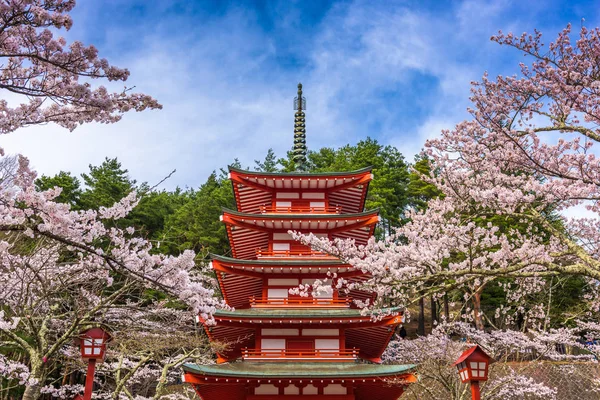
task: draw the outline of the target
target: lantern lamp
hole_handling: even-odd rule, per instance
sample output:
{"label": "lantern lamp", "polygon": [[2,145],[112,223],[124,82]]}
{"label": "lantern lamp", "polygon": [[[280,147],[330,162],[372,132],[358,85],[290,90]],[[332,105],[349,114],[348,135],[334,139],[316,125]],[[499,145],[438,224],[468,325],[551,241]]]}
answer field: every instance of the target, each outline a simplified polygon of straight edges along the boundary
{"label": "lantern lamp", "polygon": [[453,365],[457,367],[458,373],[462,383],[471,383],[472,399],[476,400],[480,399],[479,381],[488,381],[488,369],[491,359],[492,358],[482,350],[479,345],[475,345],[464,352],[461,355]]}
{"label": "lantern lamp", "polygon": [[106,351],[106,345],[111,339],[110,334],[101,328],[91,328],[81,334],[80,339],[81,356],[85,359],[103,359]]}
{"label": "lantern lamp", "polygon": [[97,360],[103,361],[106,351],[106,345],[111,339],[111,335],[103,329],[96,327],[97,328],[92,328],[80,334],[79,340],[82,358],[88,361],[88,366],[84,391],[83,400],[91,400],[94,379],[95,367]]}

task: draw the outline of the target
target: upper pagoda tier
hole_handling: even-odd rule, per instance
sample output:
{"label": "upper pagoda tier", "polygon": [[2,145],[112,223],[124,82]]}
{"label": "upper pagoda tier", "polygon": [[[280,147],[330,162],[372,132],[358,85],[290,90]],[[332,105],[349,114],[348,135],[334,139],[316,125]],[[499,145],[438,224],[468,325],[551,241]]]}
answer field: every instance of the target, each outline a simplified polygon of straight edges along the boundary
{"label": "upper pagoda tier", "polygon": [[221,220],[225,223],[233,257],[241,259],[254,259],[264,257],[304,257],[321,258],[330,256],[312,251],[308,247],[298,244],[297,251],[293,247],[294,240],[287,234],[290,230],[308,234],[310,233],[330,239],[354,239],[357,245],[364,245],[373,234],[376,225],[379,220],[379,209],[360,213],[346,214],[327,214],[329,215],[288,213],[282,214],[252,214],[235,211],[224,208]]}
{"label": "upper pagoda tier", "polygon": [[[335,259],[314,260],[310,259],[274,259],[244,260],[220,256],[212,255],[211,267],[215,271],[221,292],[227,304],[235,309],[254,308],[274,308],[278,307],[295,308],[351,308],[356,306],[356,300],[373,302],[376,297],[374,293],[353,289],[346,291],[337,289],[330,294],[314,297],[293,296],[289,294],[289,289],[297,287],[301,284],[313,283],[315,279],[327,281],[332,275],[349,283],[361,282],[366,279],[366,275],[352,266]],[[337,287],[336,283],[331,287]]]}
{"label": "upper pagoda tier", "polygon": [[278,173],[247,171],[229,166],[229,177],[232,181],[236,203],[237,211],[246,213],[259,214],[284,213],[311,213],[326,214],[357,213],[363,211],[369,183],[373,178],[371,167],[349,172],[310,173],[306,172]]}

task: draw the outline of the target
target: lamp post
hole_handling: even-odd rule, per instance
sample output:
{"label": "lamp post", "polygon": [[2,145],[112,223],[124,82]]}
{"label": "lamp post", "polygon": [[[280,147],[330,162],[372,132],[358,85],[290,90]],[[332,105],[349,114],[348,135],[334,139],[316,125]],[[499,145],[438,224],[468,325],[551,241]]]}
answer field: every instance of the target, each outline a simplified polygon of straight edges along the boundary
{"label": "lamp post", "polygon": [[491,359],[477,344],[464,352],[461,355],[453,365],[457,367],[459,376],[462,383],[470,383],[471,386],[472,400],[481,400],[479,382],[488,380],[488,369]]}
{"label": "lamp post", "polygon": [[80,346],[82,359],[88,359],[88,365],[83,400],[91,400],[93,385],[96,361],[104,359],[107,342],[111,340],[110,334],[101,328],[92,328],[80,334]]}

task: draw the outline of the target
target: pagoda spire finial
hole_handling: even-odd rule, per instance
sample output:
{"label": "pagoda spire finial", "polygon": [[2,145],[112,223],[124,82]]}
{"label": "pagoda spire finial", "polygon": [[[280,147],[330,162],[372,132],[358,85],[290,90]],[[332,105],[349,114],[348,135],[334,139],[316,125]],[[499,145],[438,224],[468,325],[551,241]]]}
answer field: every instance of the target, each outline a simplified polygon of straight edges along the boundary
{"label": "pagoda spire finial", "polygon": [[304,111],[306,108],[306,100],[302,95],[302,84],[298,83],[298,92],[297,96],[294,100],[294,108],[296,111],[295,116],[294,137],[293,156],[293,160],[298,171],[306,171],[307,165],[307,159],[306,157],[307,153],[306,140],[305,117]]}

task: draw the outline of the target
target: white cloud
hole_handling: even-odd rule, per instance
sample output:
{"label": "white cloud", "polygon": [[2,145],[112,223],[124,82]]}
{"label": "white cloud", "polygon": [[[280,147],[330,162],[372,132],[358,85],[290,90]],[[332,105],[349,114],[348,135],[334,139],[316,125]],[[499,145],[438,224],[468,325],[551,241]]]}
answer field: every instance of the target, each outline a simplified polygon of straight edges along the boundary
{"label": "white cloud", "polygon": [[[297,81],[303,81],[308,102],[307,129],[309,148],[334,147],[370,136],[400,148],[410,160],[426,140],[466,117],[470,81],[479,78],[485,69],[497,69],[498,46],[489,42],[489,36],[502,27],[518,24],[509,17],[511,4],[501,0],[491,3],[467,0],[447,10],[435,11],[398,2],[375,3],[358,1],[334,5],[311,35],[298,36],[303,53],[297,55],[307,63],[297,68],[283,68],[277,61],[282,51],[275,40],[256,23],[257,17],[251,11],[235,8],[189,29],[189,25],[173,17],[130,25],[107,32],[100,52],[116,65],[130,67],[130,83],[138,90],[156,96],[164,106],[163,110],[126,115],[118,124],[81,126],[73,134],[52,125],[25,129],[20,132],[0,138],[0,145],[10,152],[23,152],[39,171],[50,175],[64,169],[78,174],[87,170],[87,164],[98,164],[106,157],[118,157],[134,178],[155,183],[175,168],[179,171],[164,187],[198,186],[212,170],[225,166],[237,157],[244,166],[251,166],[254,159],[262,159],[270,146],[282,157],[291,146],[293,134],[292,102]],[[97,10],[87,3],[81,3],[70,39],[99,24],[93,15]],[[302,27],[295,15],[278,15],[273,31],[292,36],[301,33]],[[417,92],[415,79],[428,81],[426,88]],[[527,22],[530,31],[535,25],[532,20]],[[127,52],[117,51],[126,43]],[[384,99],[390,93],[394,100]]]}

